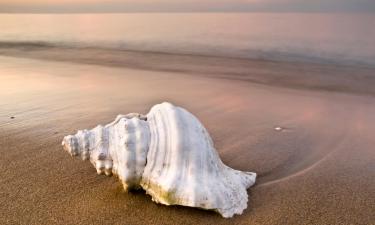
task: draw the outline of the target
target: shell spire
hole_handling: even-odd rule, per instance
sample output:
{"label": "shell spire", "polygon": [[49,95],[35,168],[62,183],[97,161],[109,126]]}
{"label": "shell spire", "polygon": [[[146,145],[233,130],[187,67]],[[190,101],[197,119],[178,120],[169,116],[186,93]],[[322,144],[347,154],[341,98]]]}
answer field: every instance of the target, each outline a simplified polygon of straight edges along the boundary
{"label": "shell spire", "polygon": [[165,102],[154,106],[146,116],[135,114],[121,115],[117,117],[115,121],[105,126],[98,126],[91,130],[78,131],[76,135],[66,136],[63,141],[63,146],[71,155],[89,159],[96,168],[99,174],[105,173],[107,175],[116,174],[122,182],[125,189],[143,188],[152,198],[155,202],[167,205],[180,205],[216,211],[224,217],[231,217],[235,214],[241,214],[247,207],[248,196],[246,189],[255,184],[256,174],[251,172],[244,172],[232,169],[223,163],[214,147],[212,140],[207,131],[196,117],[184,109]]}

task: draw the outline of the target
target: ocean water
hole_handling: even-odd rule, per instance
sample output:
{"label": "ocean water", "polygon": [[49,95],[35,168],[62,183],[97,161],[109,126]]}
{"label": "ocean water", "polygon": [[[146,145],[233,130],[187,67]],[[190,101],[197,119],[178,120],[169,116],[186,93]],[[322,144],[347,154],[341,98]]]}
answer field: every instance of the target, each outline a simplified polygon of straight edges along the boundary
{"label": "ocean water", "polygon": [[298,61],[375,66],[375,14],[329,14],[307,13],[129,13],[127,14],[0,14],[0,47],[17,47],[31,44],[41,46],[46,45],[78,47],[110,48],[121,50],[127,50],[161,52],[182,54],[205,55],[288,61]]}

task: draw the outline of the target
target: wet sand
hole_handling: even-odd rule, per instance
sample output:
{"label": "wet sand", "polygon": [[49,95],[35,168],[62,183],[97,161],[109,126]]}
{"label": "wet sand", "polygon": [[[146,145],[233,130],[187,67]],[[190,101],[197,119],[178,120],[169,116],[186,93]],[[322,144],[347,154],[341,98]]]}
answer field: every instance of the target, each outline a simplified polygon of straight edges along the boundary
{"label": "wet sand", "polygon": [[[0,224],[371,224],[374,220],[375,196],[375,128],[374,69],[255,61],[228,60],[211,58],[197,59],[172,57],[178,62],[152,58],[138,67],[127,66],[117,62],[112,65],[90,61],[75,63],[40,60],[52,53],[48,52],[24,58],[0,56],[0,171]],[[89,128],[112,121],[117,114],[132,112],[146,113],[151,106],[162,101],[169,101],[186,108],[198,117],[209,131],[224,163],[234,168],[258,172],[257,184],[249,190],[249,205],[243,214],[230,219],[224,219],[212,212],[177,206],[169,207],[153,203],[150,197],[141,192],[125,193],[115,177],[98,176],[90,163],[71,158],[60,146],[63,136],[74,133],[77,129]],[[166,66],[158,69],[149,65]],[[286,128],[281,131],[274,130],[279,127]]]}

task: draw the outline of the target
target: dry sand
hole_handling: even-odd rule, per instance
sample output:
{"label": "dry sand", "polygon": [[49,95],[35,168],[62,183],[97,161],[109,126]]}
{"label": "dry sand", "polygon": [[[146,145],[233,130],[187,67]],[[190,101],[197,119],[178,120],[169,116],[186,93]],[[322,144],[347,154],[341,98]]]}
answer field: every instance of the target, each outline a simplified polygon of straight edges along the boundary
{"label": "dry sand", "polygon": [[[152,71],[110,67],[7,57],[0,56],[0,224],[370,224],[375,222],[375,97],[374,69],[311,65],[238,60],[222,64],[221,59],[192,60],[173,62],[172,67],[179,64],[181,72],[156,70]],[[249,205],[242,215],[229,219],[224,219],[212,212],[177,206],[169,207],[153,203],[150,197],[141,192],[124,193],[119,182],[113,177],[98,176],[90,163],[71,158],[60,146],[63,136],[74,133],[77,129],[89,128],[112,121],[117,114],[132,112],[146,113],[151,106],[162,101],[169,101],[186,108],[197,116],[208,129],[224,162],[233,168],[258,172],[257,184],[249,190]],[[235,74],[228,72],[229,68],[241,72]],[[208,64],[215,66],[207,73]],[[274,130],[279,126],[285,128],[281,131]],[[238,63],[237,68],[233,69],[233,64]]]}

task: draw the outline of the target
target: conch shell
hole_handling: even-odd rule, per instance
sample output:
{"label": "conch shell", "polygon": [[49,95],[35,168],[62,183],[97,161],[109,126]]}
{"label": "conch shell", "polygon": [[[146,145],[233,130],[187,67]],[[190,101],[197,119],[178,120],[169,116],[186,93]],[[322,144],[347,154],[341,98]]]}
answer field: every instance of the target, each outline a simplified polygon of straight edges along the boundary
{"label": "conch shell", "polygon": [[77,134],[64,137],[62,144],[65,150],[74,156],[78,156],[85,160],[89,159],[96,169],[98,174],[117,175],[121,181],[125,190],[142,188],[151,196],[153,201],[167,205],[182,205],[216,211],[224,217],[231,217],[235,214],[241,214],[247,206],[248,197],[246,189],[255,184],[256,173],[238,171],[224,165],[215,149],[209,134],[197,118],[183,108],[177,107],[169,103],[162,103],[154,106],[146,116],[134,113],[126,115],[120,115],[111,123],[105,126],[100,125],[91,130],[78,131]]}

